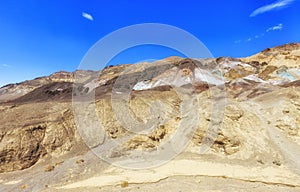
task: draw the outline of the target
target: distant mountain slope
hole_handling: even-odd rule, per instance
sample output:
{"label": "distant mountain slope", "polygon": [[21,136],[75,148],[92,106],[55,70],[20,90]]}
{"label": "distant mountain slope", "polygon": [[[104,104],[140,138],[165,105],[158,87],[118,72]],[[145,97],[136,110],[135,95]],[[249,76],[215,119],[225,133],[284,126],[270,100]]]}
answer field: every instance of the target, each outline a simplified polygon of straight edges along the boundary
{"label": "distant mountain slope", "polygon": [[[249,57],[239,59],[229,58],[205,59],[187,59],[176,57],[172,57],[151,63],[141,63],[136,65],[135,70],[137,76],[144,76],[139,71],[145,68],[149,71],[153,69],[162,73],[153,73],[143,81],[137,82],[133,89],[138,90],[153,88],[159,86],[170,85],[181,86],[197,81],[201,83],[213,84],[228,83],[229,81],[236,82],[245,80],[254,82],[274,84],[278,85],[295,81],[300,78],[300,44],[296,43],[292,43],[272,48],[269,48],[259,53]],[[130,65],[118,65],[120,66],[109,67],[101,71],[95,72],[90,71],[58,72],[46,77],[42,77],[16,84],[11,84],[0,88],[0,102],[5,102],[15,100],[25,102],[26,99],[44,101],[52,98],[61,99],[71,98],[71,85],[75,80],[75,76],[80,77],[84,77],[87,79],[92,75],[100,75],[94,84],[84,85],[84,80],[82,84],[90,89],[101,89],[103,92],[103,85],[124,73],[123,70]],[[183,68],[186,68],[184,77],[179,73]],[[36,94],[42,90],[33,91],[38,88],[43,90],[43,94]],[[205,70],[199,70],[199,66]],[[39,95],[40,98],[33,99]],[[68,89],[67,92],[62,90]],[[62,94],[70,94],[67,96]],[[221,73],[224,75],[219,75]],[[65,84],[59,85],[61,83]]]}
{"label": "distant mountain slope", "polygon": [[272,48],[268,48],[259,53],[249,57],[243,58],[242,61],[246,62],[257,61],[261,63],[265,62],[269,65],[275,66],[278,67],[285,65],[285,66],[290,68],[297,67],[299,68],[300,58],[300,43],[291,43]]}
{"label": "distant mountain slope", "polygon": [[0,102],[4,102],[16,99],[23,96],[40,87],[49,84],[57,82],[57,83],[62,82],[67,82],[72,83],[74,80],[75,74],[78,74],[87,75],[92,72],[90,71],[79,71],[71,72],[62,71],[54,73],[52,75],[43,77],[39,77],[35,79],[22,82],[21,83],[11,84],[6,85],[0,88]]}

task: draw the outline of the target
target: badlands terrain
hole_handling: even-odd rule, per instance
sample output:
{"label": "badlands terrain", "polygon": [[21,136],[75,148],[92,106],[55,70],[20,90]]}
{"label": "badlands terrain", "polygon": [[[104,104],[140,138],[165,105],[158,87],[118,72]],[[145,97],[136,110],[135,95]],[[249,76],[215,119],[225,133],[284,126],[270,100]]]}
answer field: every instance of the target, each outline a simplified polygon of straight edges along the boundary
{"label": "badlands terrain", "polygon": [[157,191],[200,191],[215,192],[236,191],[241,192],[268,191],[300,192],[300,44],[293,43],[267,49],[247,58],[186,58],[172,57],[150,63],[109,66],[100,71],[92,71],[58,72],[46,77],[42,77],[16,84],[10,84],[0,88],[0,191]]}

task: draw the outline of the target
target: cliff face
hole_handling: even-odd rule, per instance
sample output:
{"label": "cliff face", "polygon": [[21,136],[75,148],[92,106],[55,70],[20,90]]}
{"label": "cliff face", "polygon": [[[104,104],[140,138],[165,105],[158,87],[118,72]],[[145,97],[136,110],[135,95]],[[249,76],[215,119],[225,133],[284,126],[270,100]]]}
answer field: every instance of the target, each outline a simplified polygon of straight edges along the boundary
{"label": "cliff face", "polygon": [[1,109],[2,116],[0,138],[1,143],[0,160],[0,171],[2,172],[20,170],[31,167],[33,165],[40,159],[50,154],[53,155],[60,155],[69,152],[74,145],[75,139],[75,127],[73,121],[71,112],[66,104],[54,103],[40,103],[34,104],[17,105],[9,106],[9,109]]}
{"label": "cliff face", "polygon": [[[140,151],[155,151],[167,141],[176,138],[176,132],[181,129],[186,130],[193,126],[192,121],[198,123],[190,135],[190,142],[185,151],[197,155],[201,146],[212,140],[208,150],[197,162],[204,164],[213,161],[228,167],[241,167],[242,172],[234,173],[228,170],[218,171],[214,170],[214,166],[194,172],[174,169],[174,173],[170,170],[156,175],[157,181],[178,175],[201,175],[219,176],[266,183],[280,183],[285,186],[299,187],[300,153],[300,44],[289,44],[267,49],[253,56],[239,59],[229,58],[205,59],[186,59],[174,57],[159,61],[134,65],[124,65],[109,67],[97,72],[89,71],[59,72],[52,75],[0,88],[0,173],[4,174],[5,178],[14,173],[5,173],[21,170],[27,171],[31,169],[44,171],[44,163],[51,165],[46,170],[50,174],[53,169],[57,169],[56,175],[58,180],[50,184],[64,183],[64,179],[78,178],[93,174],[97,171],[96,165],[83,163],[84,161],[94,162],[88,154],[87,144],[81,129],[78,128],[71,101],[82,94],[95,94],[95,110],[91,111],[82,110],[76,113],[77,117],[94,118],[93,113],[97,114],[107,138],[122,143],[118,146],[101,151],[108,159],[121,160],[125,157],[134,157]],[[137,119],[139,123],[146,123],[152,118],[156,119],[151,128],[142,134],[132,134],[125,125],[132,125],[130,118]],[[91,147],[104,145],[99,138],[89,135]],[[117,185],[121,181],[117,179],[107,183],[101,181],[98,186]],[[14,185],[5,184],[3,189],[13,189],[25,184],[21,181]],[[67,186],[67,188],[88,187],[89,182]],[[217,125],[218,129],[213,135],[208,134],[211,124]],[[26,189],[33,189],[34,179],[26,180]],[[131,183],[147,182],[127,175]],[[75,167],[69,161],[81,157],[76,164],[82,164],[83,167]],[[197,108],[197,121],[190,115]],[[127,92],[129,100],[127,104],[117,98],[126,98]],[[191,161],[190,155],[184,155],[181,158]],[[119,174],[126,174],[125,170],[114,170]],[[60,170],[73,170],[72,174],[68,171],[63,174]],[[252,168],[256,173],[246,174]],[[49,184],[50,177],[43,182]],[[112,104],[112,98],[118,99]],[[9,183],[9,179],[0,182]],[[192,104],[189,99],[196,99]],[[87,81],[96,76],[92,82]],[[271,173],[265,170],[272,168]],[[129,85],[124,90],[123,85]],[[72,90],[75,84],[76,91]],[[85,126],[90,127],[86,121]],[[220,107],[217,103],[223,103]],[[283,173],[288,174],[282,177]]]}

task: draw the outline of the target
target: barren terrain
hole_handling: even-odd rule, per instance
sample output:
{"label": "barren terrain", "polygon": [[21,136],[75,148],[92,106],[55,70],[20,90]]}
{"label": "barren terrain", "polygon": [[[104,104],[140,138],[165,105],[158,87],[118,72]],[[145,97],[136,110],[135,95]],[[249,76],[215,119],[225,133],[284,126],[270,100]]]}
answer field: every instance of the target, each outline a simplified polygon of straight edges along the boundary
{"label": "barren terrain", "polygon": [[210,192],[233,191],[300,191],[300,44],[294,43],[268,49],[247,58],[215,58],[202,59],[173,57],[151,63],[112,66],[99,71],[91,71],[59,72],[47,77],[43,77],[17,84],[11,84],[0,88],[0,191],[162,191],[206,191]]}

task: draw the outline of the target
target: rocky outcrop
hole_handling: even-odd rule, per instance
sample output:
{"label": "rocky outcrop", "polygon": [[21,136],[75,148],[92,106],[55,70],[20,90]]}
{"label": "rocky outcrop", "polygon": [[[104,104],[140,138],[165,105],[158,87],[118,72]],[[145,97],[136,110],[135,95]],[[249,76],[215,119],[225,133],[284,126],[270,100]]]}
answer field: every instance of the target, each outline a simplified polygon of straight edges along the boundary
{"label": "rocky outcrop", "polygon": [[0,172],[5,172],[10,171],[21,170],[30,167],[36,163],[46,152],[42,144],[42,142],[45,136],[46,126],[44,125],[37,125],[33,126],[30,126],[19,129],[16,129],[12,131],[1,133],[2,136],[0,148]]}
{"label": "rocky outcrop", "polygon": [[[62,108],[59,112],[51,110],[44,111],[43,109],[37,109],[42,105],[46,108],[54,105],[49,104],[40,104],[36,106],[29,104],[31,106],[25,105],[18,107],[14,107],[6,110],[7,116],[11,117],[2,120],[2,128],[0,134],[0,172],[5,172],[25,169],[30,167],[36,163],[42,158],[46,156],[56,156],[62,155],[70,151],[77,141],[75,137],[75,125],[73,120],[71,111]],[[6,120],[12,121],[13,118],[15,123],[3,122]],[[35,113],[39,113],[38,116],[30,116]],[[28,110],[33,110],[36,109],[38,110],[28,113]],[[11,124],[14,128],[10,128]]]}

